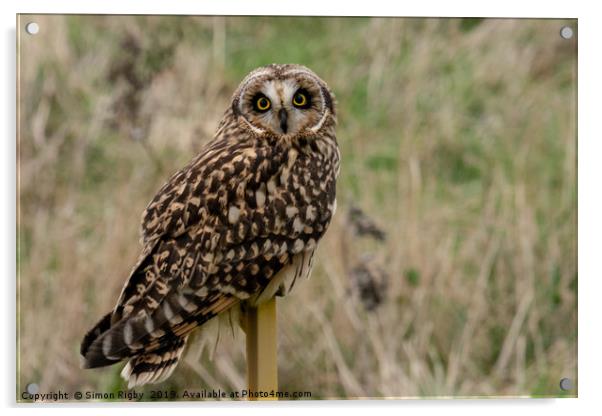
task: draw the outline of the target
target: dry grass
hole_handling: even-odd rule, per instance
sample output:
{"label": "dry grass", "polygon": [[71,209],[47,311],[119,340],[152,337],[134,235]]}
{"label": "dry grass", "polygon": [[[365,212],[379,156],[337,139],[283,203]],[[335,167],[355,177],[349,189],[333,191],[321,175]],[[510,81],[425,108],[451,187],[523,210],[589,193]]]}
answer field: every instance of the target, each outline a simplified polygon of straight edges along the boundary
{"label": "dry grass", "polygon": [[[314,398],[403,396],[560,395],[558,379],[577,376],[576,289],[576,43],[559,38],[560,20],[228,18],[36,16],[41,34],[21,39],[21,110],[19,231],[18,392],[29,382],[37,382],[43,391],[85,389],[110,391],[124,387],[118,376],[119,367],[85,372],[78,367],[78,346],[84,331],[111,307],[138,252],[138,223],[143,208],[170,173],[184,164],[210,138],[237,82],[254,67],[273,62],[297,62],[311,67],[331,85],[339,101],[339,130],[343,159],[339,190],[339,212],[320,250],[313,276],[280,304],[279,372],[282,390],[311,390]],[[234,338],[224,334],[213,359],[195,343],[183,363],[163,388],[244,388],[244,335],[238,330]],[[385,301],[368,312],[352,286],[351,270],[366,252],[388,277]],[[351,235],[346,213],[353,202],[388,231],[383,243]]]}

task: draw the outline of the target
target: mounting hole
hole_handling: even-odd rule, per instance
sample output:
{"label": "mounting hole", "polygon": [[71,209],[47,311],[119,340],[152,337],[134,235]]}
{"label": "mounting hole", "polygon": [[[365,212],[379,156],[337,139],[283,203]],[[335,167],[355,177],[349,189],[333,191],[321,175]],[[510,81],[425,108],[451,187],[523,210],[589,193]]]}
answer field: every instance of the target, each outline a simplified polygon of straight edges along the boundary
{"label": "mounting hole", "polygon": [[34,22],[31,22],[26,24],[25,29],[28,34],[33,35],[37,34],[39,31],[39,26],[38,24]]}
{"label": "mounting hole", "polygon": [[564,391],[568,391],[573,389],[573,381],[569,378],[562,378],[560,381],[559,385],[560,389]]}
{"label": "mounting hole", "polygon": [[32,395],[37,394],[39,391],[39,386],[35,383],[31,383],[27,385],[26,388],[27,393],[31,394]]}
{"label": "mounting hole", "polygon": [[573,36],[573,30],[572,28],[568,26],[565,26],[561,28],[560,32],[560,36],[564,39],[571,39]]}

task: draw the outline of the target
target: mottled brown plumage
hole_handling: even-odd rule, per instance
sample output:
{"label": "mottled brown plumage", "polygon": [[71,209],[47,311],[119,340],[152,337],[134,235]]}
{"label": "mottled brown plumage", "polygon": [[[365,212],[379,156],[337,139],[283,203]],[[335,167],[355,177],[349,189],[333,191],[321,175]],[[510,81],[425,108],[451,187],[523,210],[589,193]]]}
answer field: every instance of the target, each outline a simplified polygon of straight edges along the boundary
{"label": "mottled brown plumage", "polygon": [[142,251],[113,311],[106,315],[85,337],[81,346],[84,367],[89,368],[109,365],[124,359],[130,359],[122,374],[132,386],[161,381],[171,374],[192,330],[243,302],[259,303],[290,290],[298,277],[309,275],[316,246],[327,229],[336,208],[335,193],[340,157],[335,135],[335,116],[334,99],[326,84],[307,68],[296,65],[270,65],[251,72],[241,83],[217,130],[215,137],[186,167],[174,174],[156,195],[145,210],[142,221]]}

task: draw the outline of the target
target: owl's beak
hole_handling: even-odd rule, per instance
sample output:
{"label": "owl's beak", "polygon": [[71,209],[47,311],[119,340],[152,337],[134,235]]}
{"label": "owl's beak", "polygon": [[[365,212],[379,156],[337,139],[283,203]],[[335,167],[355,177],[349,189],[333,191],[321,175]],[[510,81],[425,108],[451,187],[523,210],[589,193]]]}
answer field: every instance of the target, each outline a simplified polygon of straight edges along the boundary
{"label": "owl's beak", "polygon": [[287,132],[287,119],[288,115],[286,110],[283,108],[281,108],[278,113],[280,124],[281,129],[285,135]]}

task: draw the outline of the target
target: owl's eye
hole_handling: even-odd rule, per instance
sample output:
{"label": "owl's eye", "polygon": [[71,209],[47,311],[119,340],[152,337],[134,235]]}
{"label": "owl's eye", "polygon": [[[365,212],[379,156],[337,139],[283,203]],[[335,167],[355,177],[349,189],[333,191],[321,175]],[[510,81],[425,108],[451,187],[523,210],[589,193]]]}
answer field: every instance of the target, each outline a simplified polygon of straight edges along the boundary
{"label": "owl's eye", "polygon": [[292,101],[294,106],[298,108],[303,108],[301,109],[309,108],[311,103],[310,98],[308,94],[305,90],[301,89],[295,93],[295,94]]}
{"label": "owl's eye", "polygon": [[271,104],[270,100],[264,95],[260,94],[255,97],[253,101],[253,105],[255,109],[256,110],[260,112],[265,112],[270,109]]}

